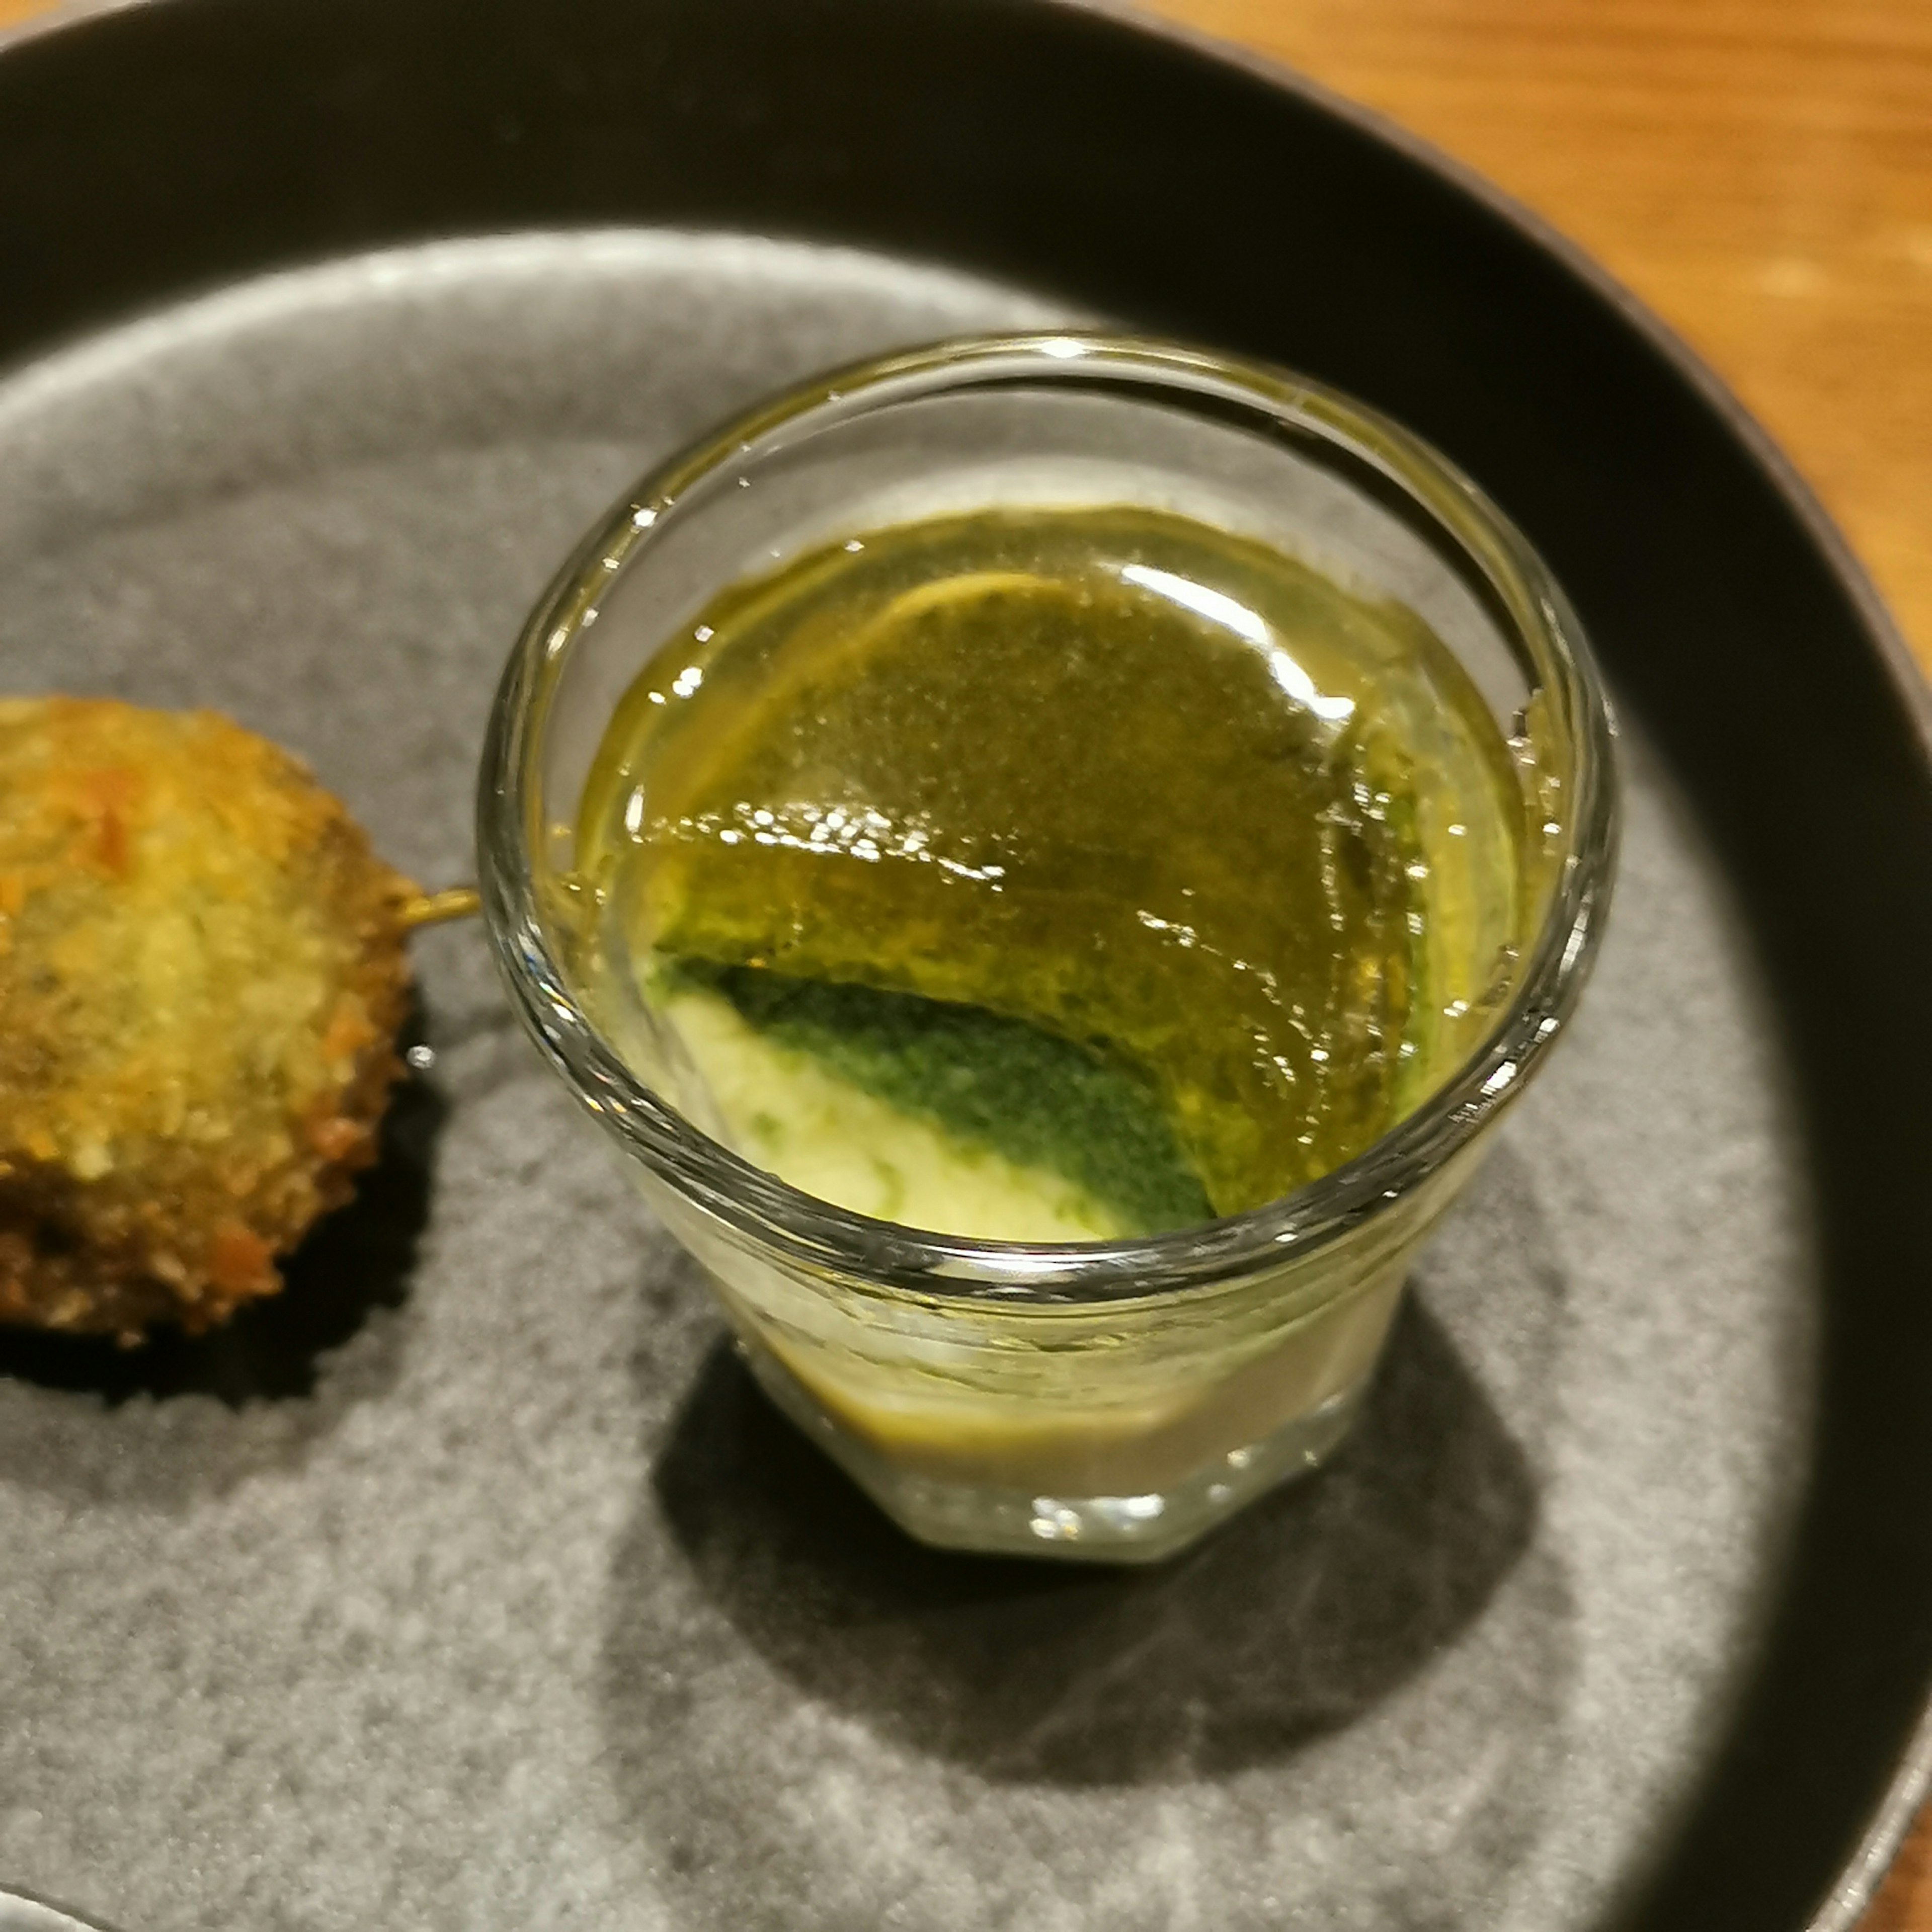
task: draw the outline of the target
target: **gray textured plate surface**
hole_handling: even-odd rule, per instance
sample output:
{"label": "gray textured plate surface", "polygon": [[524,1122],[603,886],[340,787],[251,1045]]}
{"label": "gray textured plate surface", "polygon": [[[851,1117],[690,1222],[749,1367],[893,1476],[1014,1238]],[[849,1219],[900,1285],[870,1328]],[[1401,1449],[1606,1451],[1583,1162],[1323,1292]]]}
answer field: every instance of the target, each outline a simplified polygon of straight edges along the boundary
{"label": "gray textured plate surface", "polygon": [[[1178,1566],[1118,1577],[938,1556],[901,1542],[749,1394],[698,1282],[510,1026],[473,929],[430,934],[419,948],[434,1073],[404,1096],[384,1167],[304,1259],[292,1305],[224,1340],[130,1358],[10,1342],[0,1363],[0,1872],[149,1932],[574,1924],[611,1928],[1477,1927],[1540,1932],[1598,1921],[1641,1882],[1708,1774],[1763,1631],[1808,1465],[1817,1270],[1784,1068],[1723,878],[1652,759],[1633,745],[1625,867],[1611,933],[1582,1022],[1427,1260],[1363,1433],[1328,1477],[1270,1501]],[[0,656],[7,682],[220,707],[305,752],[399,864],[435,880],[467,869],[472,773],[494,681],[517,622],[572,538],[645,462],[725,410],[797,372],[879,346],[1046,314],[1011,290],[861,254],[713,236],[610,231],[406,249],[240,286],[31,364],[0,388]]]}

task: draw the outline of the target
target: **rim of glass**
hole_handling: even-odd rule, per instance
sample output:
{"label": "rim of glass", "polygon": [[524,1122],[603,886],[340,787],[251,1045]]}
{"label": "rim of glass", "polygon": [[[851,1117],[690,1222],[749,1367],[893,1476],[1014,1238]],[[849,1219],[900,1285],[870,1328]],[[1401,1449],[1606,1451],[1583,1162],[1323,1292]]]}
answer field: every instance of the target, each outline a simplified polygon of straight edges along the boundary
{"label": "rim of glass", "polygon": [[[723,1227],[812,1272],[832,1269],[866,1286],[938,1298],[1051,1305],[1146,1299],[1229,1282],[1300,1258],[1382,1213],[1433,1176],[1514,1097],[1547,1053],[1574,1009],[1598,946],[1614,873],[1618,831],[1612,716],[1594,659],[1568,602],[1525,538],[1472,481],[1427,444],[1389,418],[1316,381],[1259,362],[1148,338],[1071,331],[962,338],[889,354],[822,374],[752,407],[649,471],[578,546],[534,608],[512,652],[492,710],[479,776],[477,856],[486,922],[513,1006],[548,1060],[584,1106],[628,1152]],[[1514,998],[1489,1035],[1441,1087],[1359,1155],[1291,1193],[1236,1215],[1159,1234],[1068,1245],[991,1241],[902,1227],[826,1202],[754,1166],[699,1130],[634,1075],[581,1008],[550,939],[531,859],[544,836],[538,778],[550,704],[581,634],[618,578],[640,559],[693,488],[724,464],[748,465],[836,424],[940,394],[1050,383],[1238,413],[1252,428],[1326,445],[1398,492],[1472,567],[1531,658],[1552,726],[1570,746],[1574,770],[1550,902]]]}

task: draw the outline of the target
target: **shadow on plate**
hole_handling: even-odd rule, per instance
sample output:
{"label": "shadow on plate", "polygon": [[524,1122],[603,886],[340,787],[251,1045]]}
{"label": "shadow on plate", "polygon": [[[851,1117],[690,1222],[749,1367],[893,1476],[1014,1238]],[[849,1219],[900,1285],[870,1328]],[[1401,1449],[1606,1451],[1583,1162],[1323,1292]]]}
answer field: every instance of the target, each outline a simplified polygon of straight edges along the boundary
{"label": "shadow on plate", "polygon": [[237,1409],[252,1400],[280,1400],[314,1394],[322,1356],[354,1337],[376,1310],[401,1305],[430,1205],[434,1145],[447,1106],[440,1094],[418,1075],[399,1083],[382,1124],[376,1163],[360,1176],[352,1200],[322,1220],[282,1265],[286,1285],[280,1294],[246,1306],[226,1325],[196,1338],[164,1329],[138,1348],[124,1348],[108,1339],[65,1336],[0,1328],[0,1375],[58,1390],[96,1394],[115,1406],[138,1396],[210,1395]]}
{"label": "shadow on plate", "polygon": [[[1400,1318],[1372,1401],[1356,1435],[1322,1474],[1266,1498],[1192,1552],[1152,1570],[1102,1568],[940,1552],[908,1539],[766,1401],[728,1346],[710,1355],[662,1453],[653,1480],[662,1514],[703,1589],[765,1660],[807,1697],[902,1744],[992,1778],[1086,1787],[1236,1772],[1350,1724],[1401,1684],[1474,1618],[1529,1545],[1538,1512],[1530,1466],[1434,1319],[1412,1300]],[[608,1678],[620,1727],[648,1736],[663,1720],[646,1686],[662,1662],[650,1580],[640,1573],[657,1539],[636,1538],[620,1564]]]}

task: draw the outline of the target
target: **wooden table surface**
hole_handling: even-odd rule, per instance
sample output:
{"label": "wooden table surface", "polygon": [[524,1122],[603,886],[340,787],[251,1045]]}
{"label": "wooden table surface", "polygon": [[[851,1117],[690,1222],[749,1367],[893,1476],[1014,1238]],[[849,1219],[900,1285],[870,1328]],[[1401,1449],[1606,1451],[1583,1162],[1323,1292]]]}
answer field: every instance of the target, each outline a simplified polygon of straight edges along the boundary
{"label": "wooden table surface", "polygon": [[[1699,349],[1782,444],[1840,524],[1925,664],[1932,662],[1932,0],[1154,0],[1159,11],[1274,56],[1393,117],[1477,168],[1580,242]],[[1932,1820],[1915,1834],[1862,1932],[1932,1932]],[[35,11],[41,0],[0,0],[0,23]]]}

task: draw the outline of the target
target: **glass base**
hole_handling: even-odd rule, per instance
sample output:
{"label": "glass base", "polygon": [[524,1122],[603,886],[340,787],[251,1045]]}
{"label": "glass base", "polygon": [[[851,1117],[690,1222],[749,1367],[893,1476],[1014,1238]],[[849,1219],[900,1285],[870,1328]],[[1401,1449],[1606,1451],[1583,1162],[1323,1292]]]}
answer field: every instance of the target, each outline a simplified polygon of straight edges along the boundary
{"label": "glass base", "polygon": [[1134,1496],[1046,1496],[1015,1489],[940,1480],[895,1466],[824,1412],[784,1366],[760,1347],[740,1341],[740,1348],[762,1387],[779,1407],[908,1534],[928,1545],[968,1551],[1112,1563],[1150,1563],[1174,1555],[1267,1491],[1316,1468],[1346,1437],[1364,1405],[1370,1376],[1252,1444],[1232,1450],[1166,1492]]}

